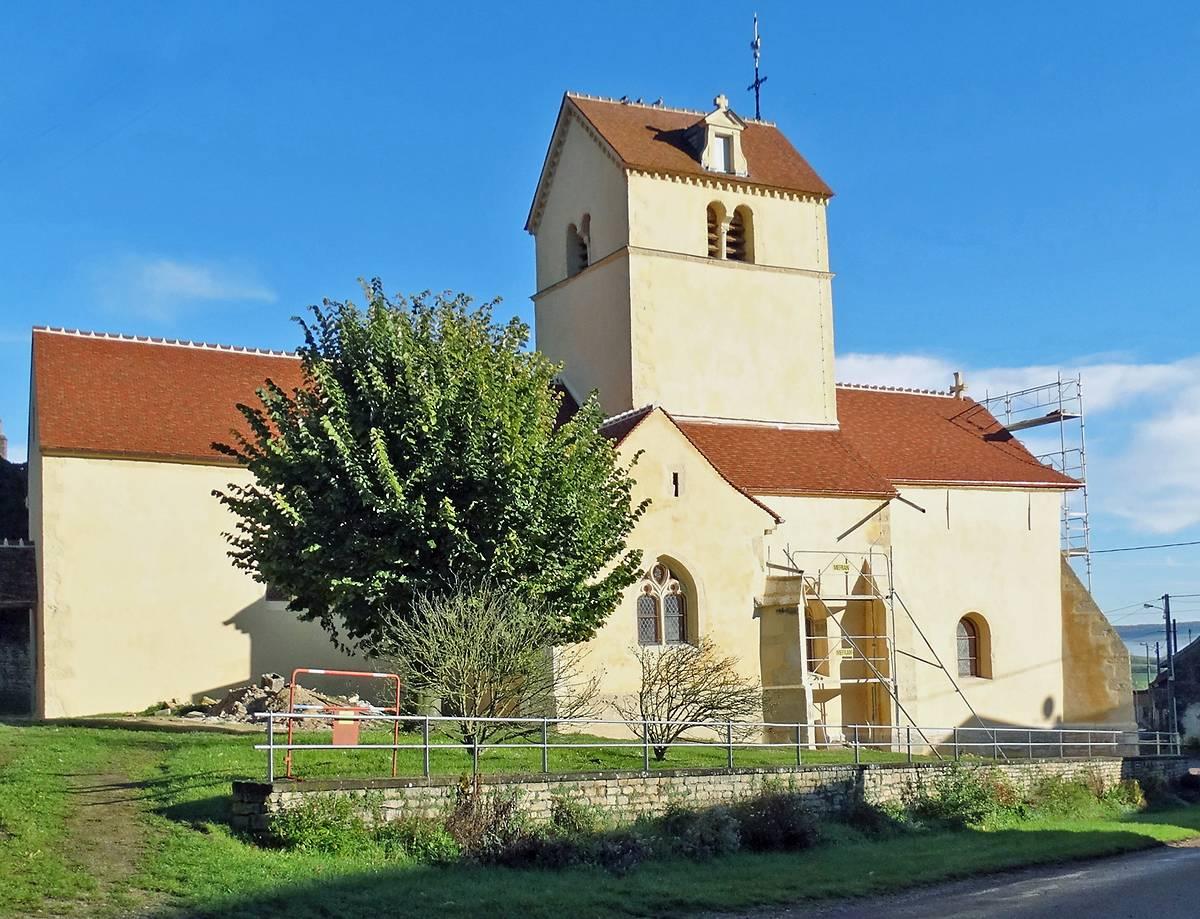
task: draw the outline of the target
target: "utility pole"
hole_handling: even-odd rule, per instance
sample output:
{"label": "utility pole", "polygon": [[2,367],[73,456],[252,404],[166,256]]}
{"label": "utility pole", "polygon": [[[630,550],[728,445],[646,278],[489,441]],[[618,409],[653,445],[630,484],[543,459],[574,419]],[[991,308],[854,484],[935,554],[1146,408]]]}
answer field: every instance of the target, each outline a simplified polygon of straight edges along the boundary
{"label": "utility pole", "polygon": [[1149,688],[1153,678],[1152,678],[1150,670],[1149,643],[1150,642],[1145,641],[1141,642],[1144,649],[1144,663],[1145,667],[1147,688]]}
{"label": "utility pole", "polygon": [[1177,735],[1178,729],[1175,693],[1174,641],[1175,627],[1171,617],[1170,596],[1168,592],[1162,596],[1167,643],[1167,652],[1169,723],[1172,734]]}

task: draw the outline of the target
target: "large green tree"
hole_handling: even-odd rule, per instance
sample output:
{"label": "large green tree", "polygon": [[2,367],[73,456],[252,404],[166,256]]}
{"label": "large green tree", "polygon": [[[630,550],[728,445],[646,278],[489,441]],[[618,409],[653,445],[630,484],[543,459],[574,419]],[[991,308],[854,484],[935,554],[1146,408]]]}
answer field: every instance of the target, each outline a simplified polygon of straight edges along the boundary
{"label": "large green tree", "polygon": [[328,300],[298,321],[305,339],[299,351],[305,383],[291,392],[270,381],[258,391],[259,405],[238,405],[249,431],[233,433],[233,443],[213,445],[251,471],[254,481],[213,493],[238,517],[235,531],[227,535],[235,564],[292,598],[288,609],[321,624],[342,647],[377,647],[388,616],[407,615],[415,597],[466,580],[487,581],[527,593],[554,616],[557,643],[588,639],[605,620],[640,570],[640,553],[627,548],[627,537],[646,505],[632,506],[632,472],[598,430],[603,416],[593,396],[567,422],[555,424],[562,394],[552,383],[559,368],[536,351],[527,351],[528,327],[519,321],[495,323],[492,302],[476,308],[466,296],[420,294],[411,298],[389,298],[377,280],[364,287],[368,308]]}

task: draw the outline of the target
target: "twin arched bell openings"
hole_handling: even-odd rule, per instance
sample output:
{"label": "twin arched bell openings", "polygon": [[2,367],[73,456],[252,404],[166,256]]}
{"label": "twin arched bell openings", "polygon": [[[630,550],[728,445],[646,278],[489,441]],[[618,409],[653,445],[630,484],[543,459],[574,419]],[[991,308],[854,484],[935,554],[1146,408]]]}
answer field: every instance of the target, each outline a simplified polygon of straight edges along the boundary
{"label": "twin arched bell openings", "polygon": [[697,626],[695,604],[695,591],[687,574],[676,562],[660,557],[644,574],[639,586],[637,601],[637,636],[639,644],[645,646],[692,643],[696,640]]}
{"label": "twin arched bell openings", "polygon": [[730,215],[722,202],[713,202],[708,205],[706,213],[707,227],[707,253],[709,258],[721,259],[746,263],[754,263],[754,226],[753,215],[749,207],[742,205],[737,206]]}
{"label": "twin arched bell openings", "polygon": [[590,264],[590,214],[584,213],[578,225],[573,223],[568,225],[566,236],[566,254],[567,278],[572,277],[578,274]]}

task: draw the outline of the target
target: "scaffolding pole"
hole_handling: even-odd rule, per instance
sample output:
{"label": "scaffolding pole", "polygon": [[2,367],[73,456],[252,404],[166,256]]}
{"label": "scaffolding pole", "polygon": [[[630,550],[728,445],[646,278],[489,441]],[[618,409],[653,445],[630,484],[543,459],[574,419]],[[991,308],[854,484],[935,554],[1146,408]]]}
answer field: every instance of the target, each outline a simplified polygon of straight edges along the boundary
{"label": "scaffolding pole", "polygon": [[1081,375],[1064,377],[1060,372],[1055,382],[994,395],[987,393],[981,403],[1012,433],[1052,425],[1057,427],[1057,448],[1035,453],[1035,458],[1054,469],[1079,481],[1082,486],[1064,493],[1060,526],[1062,551],[1069,561],[1080,560],[1082,577],[1090,592],[1092,585],[1092,570],[1087,478],[1086,432],[1082,379]]}

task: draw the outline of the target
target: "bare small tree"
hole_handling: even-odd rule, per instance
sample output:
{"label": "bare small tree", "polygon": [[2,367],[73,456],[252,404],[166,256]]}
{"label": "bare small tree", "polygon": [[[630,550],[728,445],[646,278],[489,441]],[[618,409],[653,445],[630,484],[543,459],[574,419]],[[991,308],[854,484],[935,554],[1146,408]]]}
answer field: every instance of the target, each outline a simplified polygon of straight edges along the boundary
{"label": "bare small tree", "polygon": [[669,645],[663,648],[638,647],[634,652],[641,666],[641,685],[638,694],[613,703],[619,714],[652,748],[656,760],[663,761],[671,744],[698,722],[735,722],[759,712],[761,705],[761,688],[757,682],[743,677],[736,670],[737,658],[720,654],[711,640],[706,638],[694,646],[689,644]]}
{"label": "bare small tree", "polygon": [[411,610],[387,617],[372,655],[392,663],[405,679],[408,687],[427,698],[439,700],[443,714],[457,718],[456,727],[464,745],[505,741],[540,733],[539,724],[491,722],[485,718],[582,718],[595,717],[600,675],[583,668],[585,653],[580,646],[551,647],[562,625],[543,604],[529,599],[526,593],[509,591],[490,583],[471,585],[461,583],[444,593],[418,594]]}

